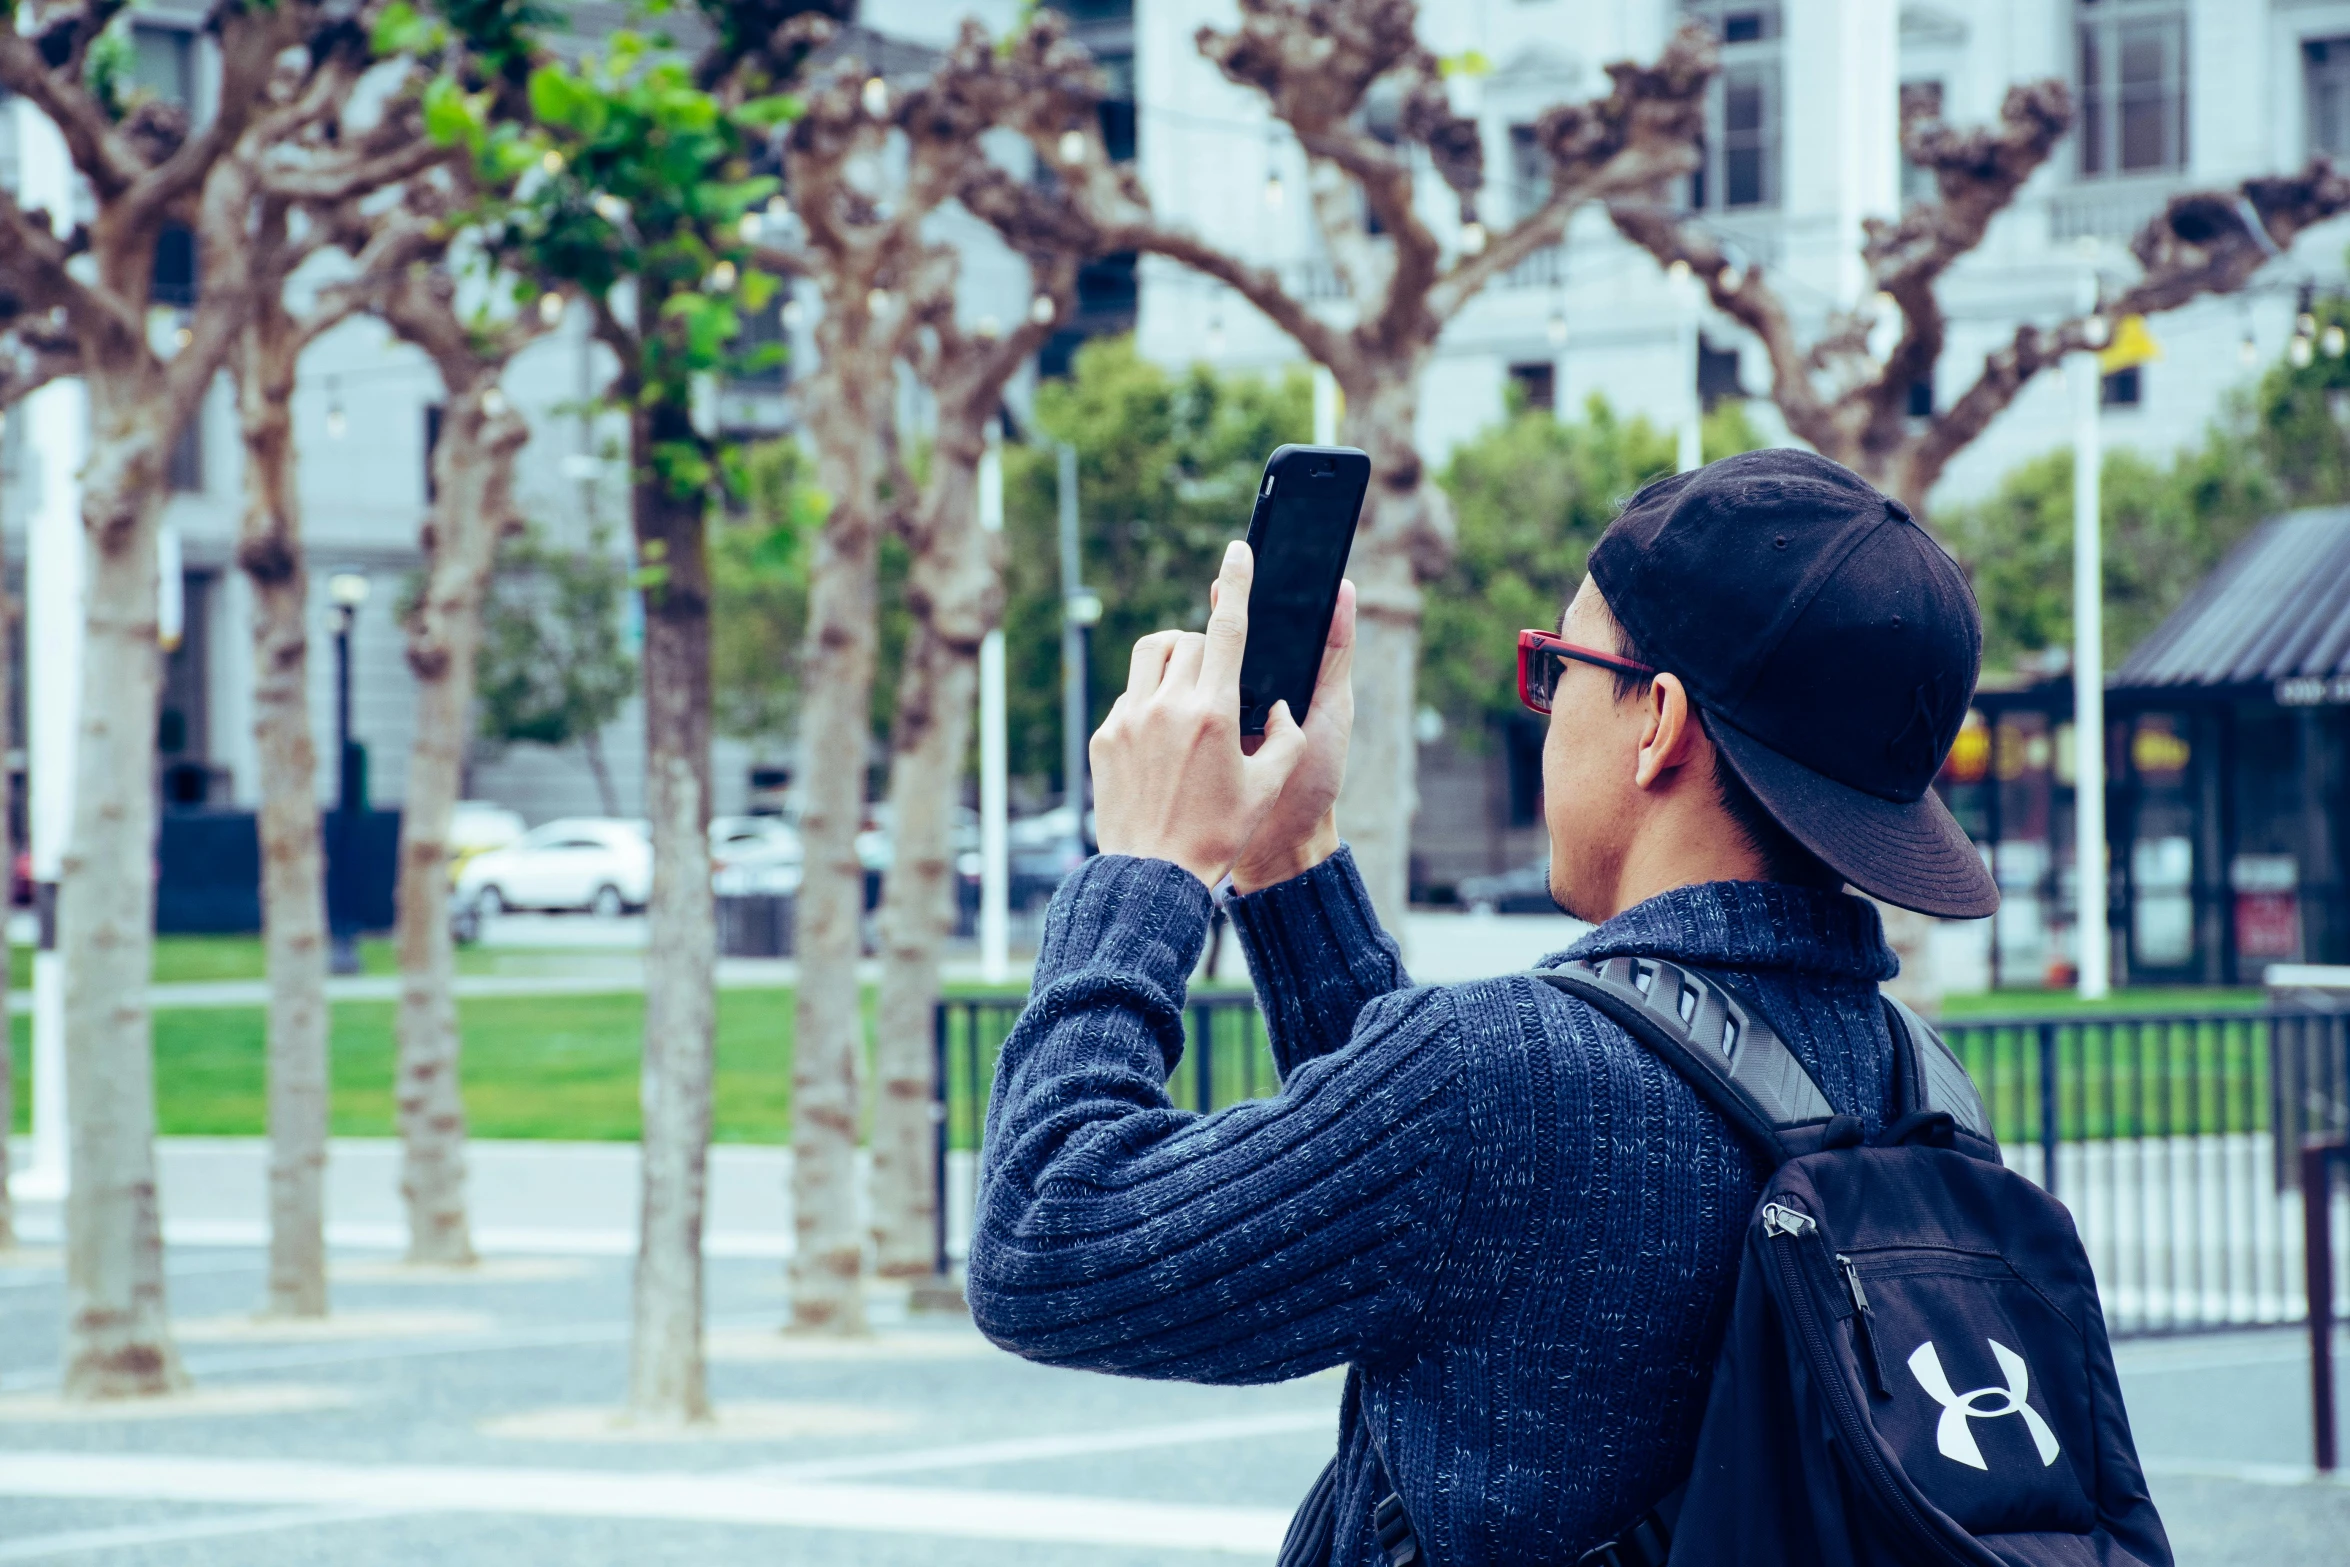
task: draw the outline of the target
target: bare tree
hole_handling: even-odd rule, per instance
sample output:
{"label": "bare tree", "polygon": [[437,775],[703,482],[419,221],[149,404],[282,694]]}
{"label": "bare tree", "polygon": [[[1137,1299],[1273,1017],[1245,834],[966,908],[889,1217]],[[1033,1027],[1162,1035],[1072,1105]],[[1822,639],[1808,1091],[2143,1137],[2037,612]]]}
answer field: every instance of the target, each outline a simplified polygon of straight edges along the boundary
{"label": "bare tree", "polygon": [[[1794,435],[1900,498],[1921,518],[1937,478],[2037,376],[2074,351],[2104,346],[2111,321],[2169,310],[2206,295],[2234,292],[2309,227],[2350,209],[2350,180],[2321,158],[2297,175],[2248,179],[2236,187],[2175,194],[2130,242],[2141,275],[2085,311],[2050,326],[2027,322],[1984,360],[1971,385],[1923,419],[1909,414],[1912,387],[1933,383],[1947,347],[1947,321],[1936,290],[1951,268],[1980,246],[1991,225],[2053,152],[2073,121],[2071,97],[2063,82],[2046,80],[2010,89],[1996,125],[1961,129],[1918,117],[1904,127],[1905,153],[1935,177],[1935,196],[1911,204],[1897,221],[1868,220],[1862,252],[1873,289],[1857,308],[1832,314],[1818,337],[1807,345],[1774,280],[1709,229],[1701,216],[1660,201],[1613,200],[1609,208],[1617,229],[1667,266],[1685,266],[1701,280],[1714,307],[1756,336],[1770,364],[1772,397]],[[1870,347],[1883,317],[1895,329],[1881,354]]]}
{"label": "bare tree", "polygon": [[[915,504],[896,517],[911,557],[905,598],[912,623],[898,681],[891,733],[892,854],[879,915],[882,958],[875,1059],[878,1086],[872,1136],[872,1232],[881,1276],[919,1278],[935,1271],[936,1158],[934,1013],[940,988],[939,946],[952,921],[953,859],[951,828],[969,738],[980,643],[1002,618],[1001,536],[979,528],[977,478],[989,424],[999,417],[1005,388],[1073,307],[1078,255],[1054,245],[1055,235],[1014,229],[1005,239],[1028,252],[1031,305],[1010,332],[991,322],[967,330],[956,322],[956,268],[950,256],[926,274],[936,285],[909,305],[915,329],[905,347],[912,370],[937,404],[927,477]],[[1004,173],[987,163],[983,131],[1022,118],[1021,101],[1040,89],[971,21],[913,104],[907,126],[943,167],[962,159],[966,179],[990,185]]]}
{"label": "bare tree", "polygon": [[88,227],[66,225],[0,194],[0,279],[28,310],[55,313],[77,343],[93,424],[82,502],[89,552],[73,815],[58,893],[58,939],[65,975],[71,1144],[64,1389],[73,1398],[165,1392],[185,1381],[166,1323],[152,1137],[155,1123],[148,984],[152,945],[155,727],[161,675],[156,639],[157,531],[167,453],[233,346],[249,288],[241,246],[207,254],[204,292],[176,337],[151,337],[147,313],[157,240],[168,224],[218,228],[234,218],[198,210],[232,194],[211,180],[265,103],[279,53],[304,42],[324,9],[311,3],[220,7],[209,21],[221,63],[214,118],[193,130],[180,110],[151,100],[122,101],[91,67],[91,47],[123,7],[100,3],[27,5],[21,29],[0,30],[0,88],[25,98],[55,123],[97,209]]}
{"label": "bare tree", "polygon": [[859,1132],[862,1025],[857,991],[865,880],[854,842],[862,824],[876,650],[877,550],[899,507],[895,367],[909,336],[913,300],[937,297],[952,261],[921,239],[920,226],[952,193],[953,181],[936,164],[936,149],[913,149],[900,180],[890,183],[884,155],[910,104],[854,59],[839,61],[803,93],[803,112],[784,142],[785,179],[804,238],[771,265],[807,278],[821,293],[816,372],[799,382],[799,405],[814,446],[818,480],[832,502],[816,541],[811,569],[801,725],[803,878],[796,910],[795,948],[799,962],[792,1091],[795,1246],[789,1267],[793,1329],[844,1334],[864,1331],[862,1234],[856,1210],[854,1161]]}
{"label": "bare tree", "polygon": [[[1834,312],[1808,345],[1774,280],[1693,214],[1660,200],[1611,202],[1617,229],[1665,265],[1694,273],[1714,307],[1756,336],[1771,367],[1770,395],[1795,436],[1899,498],[1922,520],[1934,485],[1951,461],[2007,409],[2032,379],[2076,351],[2104,346],[2114,320],[2172,309],[2203,295],[2234,292],[2308,227],[2350,209],[2350,181],[2320,158],[2298,175],[2247,180],[2236,188],[2175,194],[2130,243],[2141,275],[2089,309],[2049,326],[2026,322],[1985,358],[1971,385],[1923,419],[1910,414],[1911,388],[1933,384],[1949,342],[1938,287],[1951,268],[1980,246],[1992,224],[2054,151],[2072,123],[2072,103],[2064,83],[2045,80],[2011,88],[1996,125],[1959,129],[1919,116],[1904,126],[1904,152],[1934,176],[1935,196],[1911,204],[1897,221],[1867,220],[1861,252],[1873,288],[1854,309]],[[1928,917],[1880,904],[1907,998],[1931,1012],[1941,1001]]]}
{"label": "bare tree", "polygon": [[459,310],[456,278],[444,259],[441,265],[411,264],[385,280],[369,307],[403,339],[425,353],[440,375],[446,399],[434,459],[435,499],[419,541],[424,563],[420,588],[406,610],[407,660],[418,689],[399,854],[396,933],[401,985],[397,1020],[403,1199],[408,1209],[409,1261],[463,1264],[474,1260],[464,1190],[464,1114],[458,1079],[459,1039],[453,989],[454,953],[449,917],[449,835],[462,777],[485,595],[500,543],[524,525],[514,497],[514,466],[530,432],[499,386],[511,358],[560,317],[555,309],[494,321]]}
{"label": "bare tree", "polygon": [[344,106],[375,62],[359,34],[328,31],[297,67],[281,62],[268,110],[248,127],[233,161],[223,167],[203,238],[208,251],[242,246],[250,285],[249,309],[229,359],[237,391],[245,497],[236,558],[253,592],[254,728],[259,772],[263,937],[268,989],[267,1024],[270,1250],[265,1308],[273,1315],[315,1317],[327,1312],[323,1190],[329,1117],[326,915],[316,745],[310,721],[309,595],[291,408],[300,356],[318,337],[350,317],[360,296],[348,285],[316,289],[305,311],[292,303],[293,278],[310,261],[340,248],[359,252],[359,270],[405,259],[381,254],[381,220],[362,214],[361,199],[448,155],[420,134],[413,95],[395,97],[365,128],[347,123]]}
{"label": "bare tree", "polygon": [[[1059,165],[1053,186],[1028,188],[1000,181],[988,196],[990,216],[1086,250],[1155,252],[1228,286],[1331,372],[1346,400],[1340,438],[1369,452],[1373,476],[1349,567],[1360,594],[1354,743],[1338,812],[1377,907],[1393,922],[1407,901],[1409,828],[1416,809],[1415,695],[1422,586],[1446,566],[1453,536],[1449,503],[1428,476],[1416,439],[1420,378],[1443,331],[1482,290],[1562,239],[1572,215],[1587,202],[1657,199],[1695,167],[1716,48],[1702,28],[1683,28],[1654,65],[1612,64],[1606,97],[1544,111],[1533,128],[1550,183],[1542,203],[1515,223],[1491,232],[1478,215],[1485,154],[1476,121],[1452,109],[1437,58],[1417,40],[1415,0],[1242,0],[1236,30],[1200,29],[1197,46],[1231,81],[1257,91],[1309,159],[1313,214],[1347,303],[1335,316],[1315,306],[1296,277],[1244,261],[1207,238],[1156,220],[1134,171],[1108,163],[1098,133],[1099,77],[1053,13],[1039,13],[1014,46],[1020,67],[1059,87],[1059,101],[1022,125],[1039,151]],[[1419,197],[1420,160],[1430,163],[1457,200],[1459,224],[1434,224]]]}

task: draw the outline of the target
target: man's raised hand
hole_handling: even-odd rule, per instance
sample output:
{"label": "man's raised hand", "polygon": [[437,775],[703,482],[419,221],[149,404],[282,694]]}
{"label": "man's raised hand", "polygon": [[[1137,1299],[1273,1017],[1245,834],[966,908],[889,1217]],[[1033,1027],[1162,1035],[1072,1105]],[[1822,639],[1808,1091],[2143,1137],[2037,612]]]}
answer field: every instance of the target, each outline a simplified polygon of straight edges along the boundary
{"label": "man's raised hand", "polygon": [[1213,886],[1223,878],[1280,797],[1304,753],[1304,737],[1285,702],[1275,704],[1254,754],[1244,754],[1240,729],[1239,673],[1247,636],[1247,607],[1254,563],[1246,543],[1231,543],[1216,582],[1215,605],[1205,634],[1162,632],[1141,639],[1134,647],[1127,686],[1090,744],[1098,841],[1103,852],[1169,860]]}

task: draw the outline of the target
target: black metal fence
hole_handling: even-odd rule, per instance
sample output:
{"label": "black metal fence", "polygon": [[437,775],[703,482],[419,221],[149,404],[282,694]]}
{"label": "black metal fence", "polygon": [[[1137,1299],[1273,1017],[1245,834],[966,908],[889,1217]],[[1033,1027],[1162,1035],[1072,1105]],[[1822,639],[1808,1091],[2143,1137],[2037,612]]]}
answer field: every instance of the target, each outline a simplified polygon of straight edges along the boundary
{"label": "black metal fence", "polygon": [[[2108,1321],[2117,1336],[2168,1333],[2301,1320],[2307,1315],[2306,1236],[2313,1232],[2301,1197],[2300,1150],[2308,1138],[2350,1133],[2350,1014],[2273,1011],[2134,1017],[1952,1020],[1941,1029],[1982,1090],[2010,1165],[2058,1195],[2072,1211],[2098,1275]],[[949,997],[937,1012],[941,1268],[967,1247],[974,1160],[997,1056],[1025,998],[1000,993]],[[1178,1106],[1206,1110],[1278,1091],[1278,1080],[1251,992],[1195,992],[1186,1010],[1186,1052],[1168,1089]],[[2336,1314],[2350,1313],[2350,1202],[2328,1201]]]}

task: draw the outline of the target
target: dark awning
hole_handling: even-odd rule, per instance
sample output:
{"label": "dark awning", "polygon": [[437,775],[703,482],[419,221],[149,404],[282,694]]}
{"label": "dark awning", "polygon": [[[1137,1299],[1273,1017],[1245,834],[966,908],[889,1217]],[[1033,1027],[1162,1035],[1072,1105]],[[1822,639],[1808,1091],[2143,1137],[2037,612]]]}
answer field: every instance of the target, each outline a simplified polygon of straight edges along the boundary
{"label": "dark awning", "polygon": [[2124,661],[2111,683],[2118,689],[2175,689],[2187,687],[2270,687],[2280,703],[2303,705],[2350,700],[2350,506],[2297,511],[2269,520],[2240,543],[2196,590]]}

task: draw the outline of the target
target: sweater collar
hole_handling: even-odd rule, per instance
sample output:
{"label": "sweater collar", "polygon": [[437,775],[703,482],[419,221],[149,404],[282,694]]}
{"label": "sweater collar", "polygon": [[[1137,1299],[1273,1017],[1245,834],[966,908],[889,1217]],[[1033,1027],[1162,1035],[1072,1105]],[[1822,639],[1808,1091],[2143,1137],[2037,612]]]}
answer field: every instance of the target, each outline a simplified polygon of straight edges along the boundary
{"label": "sweater collar", "polygon": [[1739,970],[1788,970],[1867,982],[1888,981],[1898,973],[1899,962],[1886,943],[1876,906],[1859,896],[1781,883],[1722,881],[1672,888],[1608,920],[1557,956],[1562,961],[1632,955],[1660,957]]}

